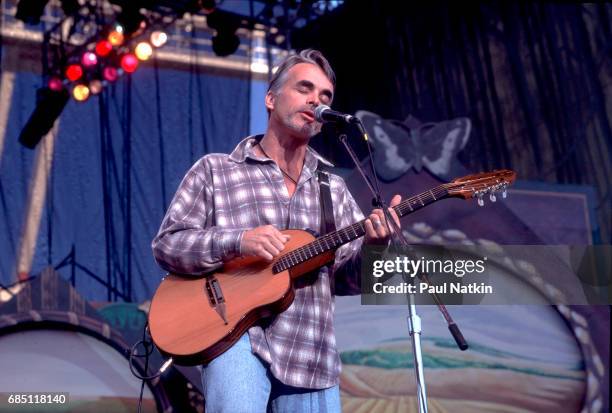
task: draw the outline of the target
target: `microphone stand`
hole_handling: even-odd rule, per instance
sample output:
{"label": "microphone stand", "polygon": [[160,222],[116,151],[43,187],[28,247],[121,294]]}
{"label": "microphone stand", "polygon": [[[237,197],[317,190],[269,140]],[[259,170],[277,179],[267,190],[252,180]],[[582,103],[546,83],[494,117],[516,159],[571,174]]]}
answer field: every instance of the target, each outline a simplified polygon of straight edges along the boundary
{"label": "microphone stand", "polygon": [[[370,143],[366,132],[360,120],[354,121],[366,143],[369,161],[374,181],[374,185],[365,173],[355,153],[347,142],[347,135],[343,133],[337,133],[339,138],[368,187],[372,194],[374,206],[381,208],[384,213],[387,229],[391,235],[392,244],[402,246],[414,260],[414,254],[407,240],[402,233],[400,227],[391,216],[387,206],[382,198],[373,159]],[[414,294],[407,294],[409,314],[407,318],[408,329],[412,344],[416,380],[418,408],[420,413],[427,413],[428,409],[425,377],[424,379],[423,361],[421,347],[421,335],[422,329],[421,320],[416,311]],[[449,329],[459,348],[463,351],[467,349],[468,345],[456,324],[448,312],[437,293],[430,293],[446,321]],[[421,277],[429,283],[428,276],[424,273]]]}

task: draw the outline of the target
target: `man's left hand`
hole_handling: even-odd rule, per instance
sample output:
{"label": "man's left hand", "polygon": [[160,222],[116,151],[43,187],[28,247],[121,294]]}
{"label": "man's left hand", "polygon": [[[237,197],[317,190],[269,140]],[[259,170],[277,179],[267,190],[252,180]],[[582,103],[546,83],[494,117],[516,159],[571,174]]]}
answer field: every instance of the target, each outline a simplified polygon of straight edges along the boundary
{"label": "man's left hand", "polygon": [[[386,223],[385,215],[381,209],[374,209],[365,221],[365,228],[366,232],[364,242],[367,244],[385,244],[388,242],[390,235],[389,228],[392,232],[394,226],[390,225],[388,230]],[[389,211],[398,228],[401,228],[399,218],[393,209],[393,207],[399,204],[402,199],[400,195],[395,195],[392,199],[390,204]]]}

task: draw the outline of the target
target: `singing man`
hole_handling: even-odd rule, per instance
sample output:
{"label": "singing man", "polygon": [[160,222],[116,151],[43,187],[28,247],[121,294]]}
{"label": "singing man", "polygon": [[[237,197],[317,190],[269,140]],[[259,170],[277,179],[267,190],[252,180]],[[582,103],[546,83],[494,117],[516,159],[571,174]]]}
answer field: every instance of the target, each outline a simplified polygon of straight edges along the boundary
{"label": "singing man", "polygon": [[[320,130],[322,125],[315,119],[314,110],[319,105],[331,105],[334,95],[335,75],[327,60],[319,51],[308,49],[283,59],[271,80],[264,100],[269,117],[266,131],[263,136],[251,136],[242,140],[230,154],[206,154],[188,171],[175,194],[152,245],[156,261],[167,271],[188,275],[201,275],[221,267],[225,261],[238,257],[254,256],[270,261],[282,254],[288,239],[281,229],[303,229],[322,233],[321,202],[319,170],[332,165],[307,145]],[[381,209],[374,209],[365,222],[366,236],[341,247],[336,251],[333,264],[322,268],[312,277],[301,278],[294,282],[295,298],[289,309],[251,328],[232,347],[201,368],[206,413],[224,412],[239,413],[288,412],[340,412],[339,379],[341,366],[334,335],[334,294],[341,295],[359,293],[360,251],[362,244],[386,243],[390,235]],[[364,219],[363,215],[343,180],[337,175],[329,174],[334,224],[339,229]],[[398,205],[402,198],[396,194],[390,203],[391,207]]]}

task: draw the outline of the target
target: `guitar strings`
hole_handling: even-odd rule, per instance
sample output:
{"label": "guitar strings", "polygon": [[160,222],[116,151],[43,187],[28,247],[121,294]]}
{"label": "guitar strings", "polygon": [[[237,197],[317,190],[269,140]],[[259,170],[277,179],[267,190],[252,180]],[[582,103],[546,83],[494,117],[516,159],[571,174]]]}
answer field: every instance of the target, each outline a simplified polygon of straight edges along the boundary
{"label": "guitar strings", "polygon": [[[319,254],[332,249],[337,246],[337,241],[343,241],[344,236],[346,236],[347,242],[351,241],[350,229],[356,235],[354,239],[362,236],[365,230],[365,219],[344,228],[325,235],[317,239],[282,256],[274,266],[281,265],[284,270],[300,263]],[[414,204],[419,209],[430,203],[439,199],[448,194],[448,192],[445,185],[441,185],[430,190],[407,199],[403,201],[398,205],[394,207],[402,216],[415,210],[415,209],[409,205]],[[322,250],[317,252],[317,246]],[[431,198],[426,195],[431,194]],[[417,204],[417,200],[421,203]],[[336,235],[339,239],[335,239]],[[292,265],[291,261],[295,262]]]}
{"label": "guitar strings", "polygon": [[[350,229],[355,235],[355,239],[363,235],[365,219],[337,231],[327,234],[308,244],[288,253],[281,258],[278,263],[290,267],[314,256],[327,250],[334,248],[338,243],[334,237],[338,235],[339,241],[343,242],[346,235],[347,242],[351,241]],[[396,207],[402,216],[407,212],[406,205],[414,204],[418,207],[417,209],[421,208],[432,201],[437,200],[448,193],[444,185],[441,185],[429,191],[412,197],[404,201]],[[426,198],[424,203],[422,196],[429,194],[432,194],[433,199]],[[317,246],[321,246],[321,252],[317,251]],[[421,205],[415,203],[417,198],[421,203]],[[412,207],[407,207],[412,211],[415,211]],[[294,261],[296,264],[292,264],[289,260]],[[324,242],[327,247],[322,247]],[[327,245],[332,244],[331,248]]]}
{"label": "guitar strings", "polygon": [[[308,244],[290,252],[281,257],[278,262],[288,267],[292,266],[289,259],[299,263],[318,254],[334,248],[338,242],[334,237],[338,237],[342,244],[344,234],[347,238],[347,242],[351,241],[351,236],[349,233],[349,229],[353,231],[356,235],[355,239],[362,235],[364,231],[364,225],[365,219],[337,231],[327,234]],[[407,199],[394,207],[403,217],[408,211],[412,212],[416,210],[410,205],[414,204],[419,209],[432,202],[442,198],[448,194],[448,186],[452,184],[442,184],[430,190]],[[317,246],[321,246],[321,252],[317,252]],[[433,200],[429,198],[428,194],[432,194]],[[416,204],[416,200],[420,201],[421,205]],[[311,256],[307,256],[310,252],[314,252]],[[358,228],[361,234],[356,233]],[[333,247],[328,247],[330,243]],[[464,181],[462,184],[467,185]],[[322,246],[325,242],[325,247]]]}

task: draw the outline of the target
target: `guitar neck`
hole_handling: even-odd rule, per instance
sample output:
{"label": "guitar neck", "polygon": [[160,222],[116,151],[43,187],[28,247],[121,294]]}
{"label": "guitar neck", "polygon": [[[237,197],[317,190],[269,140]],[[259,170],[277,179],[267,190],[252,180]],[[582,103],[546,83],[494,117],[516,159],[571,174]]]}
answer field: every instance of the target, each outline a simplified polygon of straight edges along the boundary
{"label": "guitar neck", "polygon": [[[318,238],[314,241],[292,251],[280,257],[273,267],[275,273],[281,272],[300,264],[316,256],[328,251],[333,250],[362,236],[365,234],[365,219],[351,225],[324,235]],[[441,185],[432,189],[402,201],[399,205],[392,207],[400,218],[448,196],[449,195],[446,185]]]}

